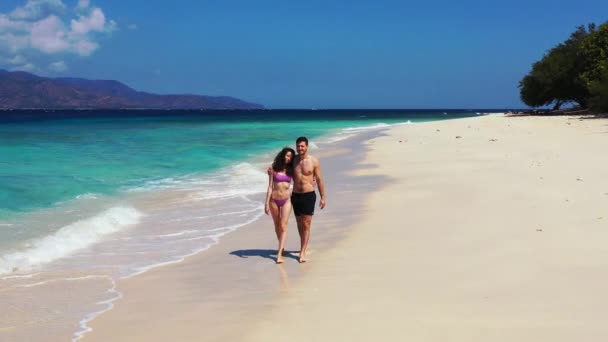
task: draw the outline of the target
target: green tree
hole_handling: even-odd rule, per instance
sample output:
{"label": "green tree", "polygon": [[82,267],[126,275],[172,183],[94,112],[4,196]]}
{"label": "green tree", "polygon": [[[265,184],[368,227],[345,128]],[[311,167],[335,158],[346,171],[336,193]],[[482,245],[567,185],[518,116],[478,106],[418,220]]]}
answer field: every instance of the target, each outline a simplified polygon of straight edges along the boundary
{"label": "green tree", "polygon": [[553,48],[539,61],[534,63],[531,72],[521,80],[519,85],[521,98],[524,103],[532,107],[539,107],[553,104],[553,109],[559,109],[564,103],[575,102],[584,107],[586,106],[589,95],[588,85],[580,76],[587,66],[585,59],[581,52],[582,44],[588,36],[595,31],[595,24],[590,24],[587,28],[580,26],[570,35],[569,39]]}
{"label": "green tree", "polygon": [[608,67],[608,22],[606,22],[591,34],[585,37],[581,45],[582,56],[585,61],[585,67],[581,73],[581,77],[589,87],[603,78]]}
{"label": "green tree", "polygon": [[604,113],[608,113],[608,60],[606,60],[598,67],[601,71],[599,77],[595,80],[590,82],[590,87],[589,85],[590,93],[589,106],[592,111]]}
{"label": "green tree", "polygon": [[608,21],[600,26],[596,31],[586,37],[583,42],[581,48],[582,53],[585,63],[585,67],[581,74],[581,78],[585,83],[589,90],[590,95],[589,100],[589,106],[591,110],[598,112],[608,112]]}

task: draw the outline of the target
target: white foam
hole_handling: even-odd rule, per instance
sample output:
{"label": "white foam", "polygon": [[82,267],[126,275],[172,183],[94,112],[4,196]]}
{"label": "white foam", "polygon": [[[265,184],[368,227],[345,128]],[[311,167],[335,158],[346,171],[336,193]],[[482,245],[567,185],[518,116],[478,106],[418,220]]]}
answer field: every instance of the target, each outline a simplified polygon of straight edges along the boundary
{"label": "white foam", "polygon": [[[190,216],[183,218],[177,218],[169,220],[167,221],[172,222],[179,222],[197,220],[209,218],[215,218],[225,216],[231,216],[251,213],[260,210],[259,206],[251,209],[238,211],[228,212],[215,214],[211,216],[205,215],[207,216]],[[197,232],[199,231],[195,231],[191,230],[186,232]],[[170,236],[168,235],[162,235],[165,236]]]}
{"label": "white foam", "polygon": [[0,277],[0,280],[4,280],[19,279],[29,279],[39,274],[40,273],[36,273],[32,274],[18,275],[10,276]]}
{"label": "white foam", "polygon": [[87,276],[75,277],[63,278],[51,279],[39,282],[17,286],[17,287],[28,288],[32,287],[36,287],[44,285],[51,283],[63,281],[77,281],[93,279],[100,278],[109,278],[108,276],[94,275],[85,275]]}
{"label": "white foam", "polygon": [[267,175],[265,167],[255,166],[249,163],[241,163],[223,168],[213,173],[204,175],[188,175],[177,178],[172,177],[158,180],[147,181],[145,185],[127,190],[127,192],[135,192],[150,191],[164,189],[191,191],[199,188],[203,190],[187,197],[183,200],[196,200],[222,198],[244,196],[266,191],[265,184],[267,180]]}
{"label": "white foam", "polygon": [[183,231],[172,233],[158,235],[151,237],[153,238],[157,238],[172,237],[190,234],[194,233],[198,233],[200,231],[194,230],[186,230],[184,231]]}
{"label": "white foam", "polygon": [[333,143],[348,139],[359,134],[364,132],[378,130],[383,129],[394,126],[409,125],[413,123],[409,120],[407,122],[390,124],[382,123],[378,123],[366,126],[352,127],[342,129],[338,131],[335,135],[325,138],[324,143]]}
{"label": "white foam", "polygon": [[343,131],[348,132],[352,132],[356,133],[373,130],[377,130],[395,126],[409,125],[412,124],[411,120],[408,120],[405,122],[388,124],[384,123],[378,123],[366,126],[352,127],[343,129]]}
{"label": "white foam", "polygon": [[0,274],[6,274],[17,270],[25,271],[67,256],[79,250],[89,246],[97,242],[106,235],[114,233],[128,226],[138,223],[142,214],[134,208],[128,207],[113,207],[93,217],[75,222],[61,228],[53,234],[30,242],[24,250],[13,252],[0,256]]}
{"label": "white foam", "polygon": [[78,195],[77,194],[76,199],[96,199],[98,198],[97,194],[91,193],[86,193],[84,194]]}
{"label": "white foam", "polygon": [[152,190],[170,188],[175,188],[186,185],[190,183],[186,175],[182,179],[178,179],[171,177],[161,179],[151,180],[145,181],[144,185],[132,188],[126,189],[124,191],[131,192],[138,192]]}
{"label": "white foam", "polygon": [[107,300],[97,302],[96,304],[101,305],[105,305],[105,307],[101,310],[87,314],[84,318],[80,320],[79,324],[80,330],[75,332],[72,338],[72,342],[80,340],[84,335],[93,330],[88,324],[89,322],[93,320],[98,316],[107,311],[111,310],[114,306],[114,302],[122,298],[123,297],[122,293],[117,290],[117,286],[115,281],[110,277],[105,277],[110,280],[112,284],[112,286],[107,292],[114,295],[114,297]]}
{"label": "white foam", "polygon": [[370,130],[374,130],[382,128],[385,128],[390,126],[389,124],[381,123],[376,123],[376,124],[365,126],[356,127],[344,128],[343,131],[350,132],[357,132]]}
{"label": "white foam", "polygon": [[201,239],[211,239],[213,242],[209,245],[194,250],[188,253],[176,257],[172,260],[156,263],[134,269],[134,272],[122,277],[122,279],[130,278],[146,272],[152,269],[163,266],[182,262],[187,258],[208,249],[219,242],[219,238],[241,227],[249,224],[259,219],[262,215],[261,206],[258,210],[260,213],[250,218],[246,221],[231,225],[207,230],[207,232],[216,231],[222,231],[219,233],[186,239],[185,241],[189,241]]}
{"label": "white foam", "polygon": [[338,135],[331,137],[329,137],[326,142],[329,143],[333,143],[348,139],[349,138],[355,136],[355,134],[340,134],[342,135]]}
{"label": "white foam", "polygon": [[191,198],[201,200],[238,197],[242,197],[259,193],[264,193],[267,189],[267,180],[268,176],[265,169],[261,169],[248,163],[241,163],[220,171],[211,177],[207,178],[205,186]]}
{"label": "white foam", "polygon": [[253,187],[243,188],[235,188],[224,190],[210,190],[198,192],[195,196],[192,196],[193,199],[203,200],[204,199],[214,199],[229,198],[250,195],[257,193],[267,192],[265,188],[258,186]]}
{"label": "white foam", "polygon": [[91,193],[83,193],[85,194],[81,194],[77,195],[70,199],[62,201],[58,201],[54,204],[57,205],[63,205],[76,201],[90,200],[94,200],[98,199],[100,195],[99,194]]}

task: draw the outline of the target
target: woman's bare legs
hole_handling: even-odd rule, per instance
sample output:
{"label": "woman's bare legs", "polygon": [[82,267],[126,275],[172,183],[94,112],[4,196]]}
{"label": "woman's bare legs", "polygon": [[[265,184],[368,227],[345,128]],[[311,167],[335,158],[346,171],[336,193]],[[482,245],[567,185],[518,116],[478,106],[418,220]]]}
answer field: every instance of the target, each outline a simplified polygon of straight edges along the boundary
{"label": "woman's bare legs", "polygon": [[281,230],[281,234],[279,238],[278,255],[277,259],[277,263],[283,262],[283,255],[285,242],[287,234],[288,222],[292,208],[291,201],[289,200],[280,208],[280,212],[281,216],[280,218]]}
{"label": "woman's bare legs", "polygon": [[276,263],[279,264],[283,262],[283,256],[284,246],[286,238],[288,221],[291,210],[291,202],[287,201],[282,207],[278,207],[272,200],[270,204],[270,209],[272,217],[274,222],[275,228],[275,232],[278,240],[278,244],[277,255]]}

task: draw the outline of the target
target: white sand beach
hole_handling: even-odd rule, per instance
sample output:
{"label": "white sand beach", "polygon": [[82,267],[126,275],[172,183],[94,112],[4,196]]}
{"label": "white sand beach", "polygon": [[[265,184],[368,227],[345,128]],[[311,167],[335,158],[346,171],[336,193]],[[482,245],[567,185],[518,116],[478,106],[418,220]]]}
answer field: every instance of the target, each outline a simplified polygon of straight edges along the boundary
{"label": "white sand beach", "polygon": [[[359,178],[374,180],[377,185],[364,196],[350,199],[357,204],[350,210],[348,192],[332,193],[340,179],[328,181],[328,207],[314,217],[309,262],[299,265],[293,252],[283,265],[275,265],[271,250],[276,248],[270,220],[263,220],[231,234],[209,250],[183,262],[155,269],[117,283],[123,298],[115,303],[115,307],[89,323],[93,330],[84,336],[83,341],[356,341],[385,340],[434,341],[606,341],[608,335],[604,317],[608,317],[608,203],[608,120],[571,117],[490,116],[391,127],[381,136],[368,141],[355,168],[346,171]],[[297,250],[297,232],[291,219],[287,250]],[[328,151],[328,155],[345,151]]]}

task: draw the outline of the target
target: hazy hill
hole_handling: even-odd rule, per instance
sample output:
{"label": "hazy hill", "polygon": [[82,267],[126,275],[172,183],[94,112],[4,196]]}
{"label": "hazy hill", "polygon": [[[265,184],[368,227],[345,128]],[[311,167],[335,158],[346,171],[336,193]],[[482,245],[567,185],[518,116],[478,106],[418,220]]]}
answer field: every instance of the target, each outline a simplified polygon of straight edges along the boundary
{"label": "hazy hill", "polygon": [[263,109],[262,105],[247,102],[236,98],[225,96],[220,97],[197,95],[161,95],[137,91],[120,82],[113,80],[90,80],[78,78],[48,78],[21,71],[10,72],[5,70],[0,70],[0,108],[23,109],[41,108],[45,109],[56,108],[105,108],[109,109],[124,108],[175,109]]}

